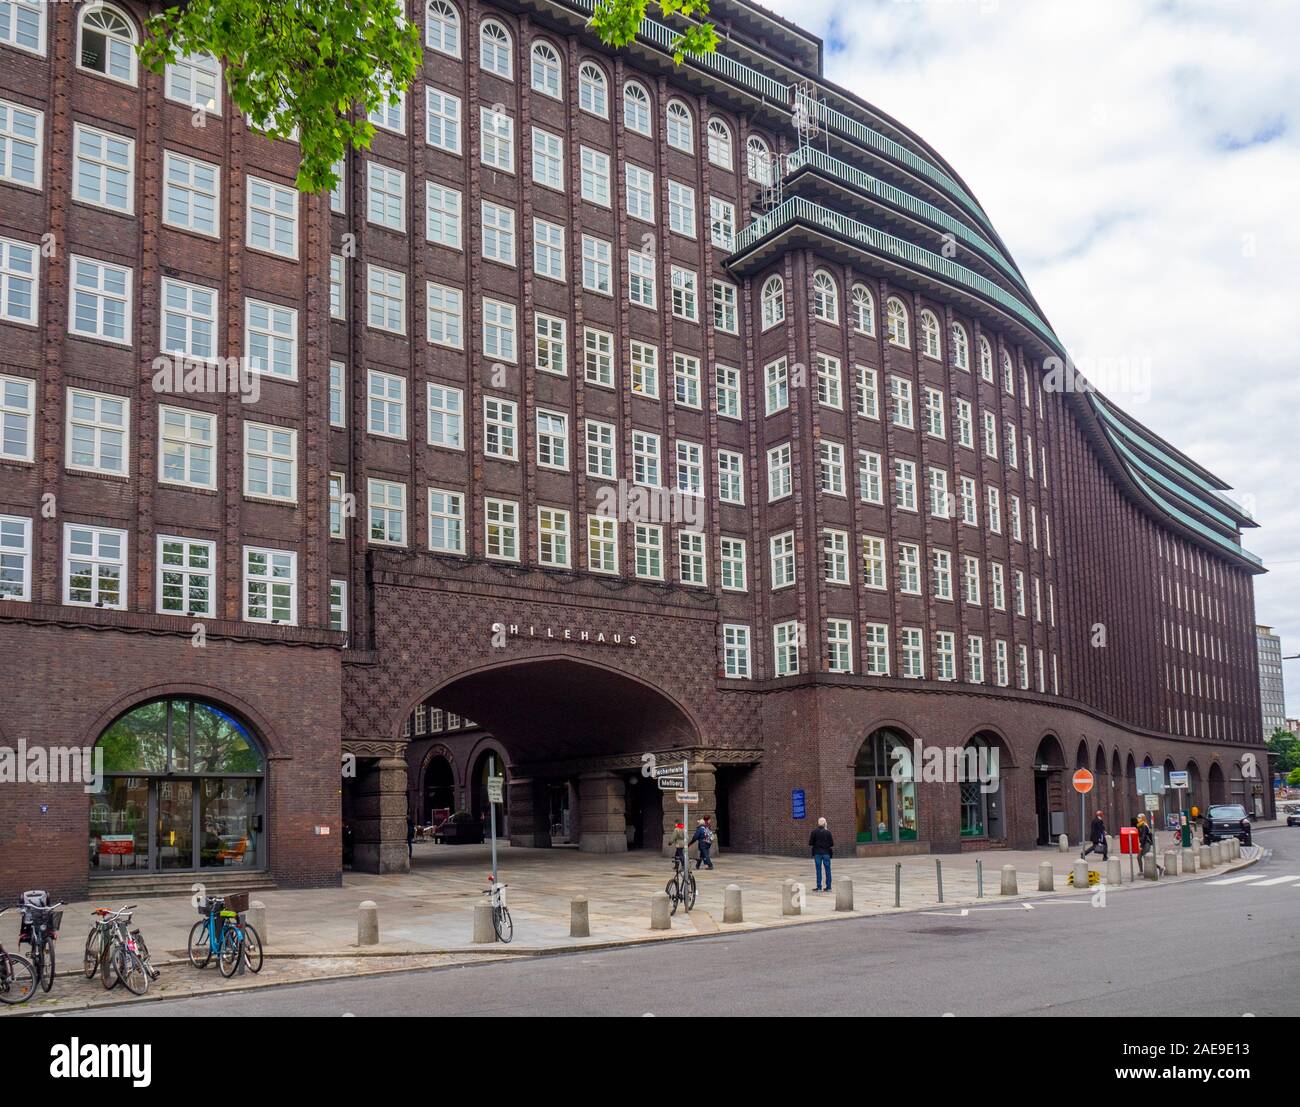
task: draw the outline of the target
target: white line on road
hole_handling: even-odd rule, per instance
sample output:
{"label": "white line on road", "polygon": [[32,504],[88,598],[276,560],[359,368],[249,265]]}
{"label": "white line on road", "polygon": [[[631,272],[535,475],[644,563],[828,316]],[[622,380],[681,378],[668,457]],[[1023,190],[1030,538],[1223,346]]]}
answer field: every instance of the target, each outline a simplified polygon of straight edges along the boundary
{"label": "white line on road", "polygon": [[[1248,875],[1208,881],[1207,884],[1213,886],[1223,886],[1255,881],[1259,879],[1258,874],[1254,873]],[[1283,880],[1293,880],[1298,879],[1295,877],[1287,877]]]}
{"label": "white line on road", "polygon": [[1277,885],[1285,883],[1295,883],[1300,877],[1296,875],[1286,876],[1257,881],[1250,886],[1255,887],[1265,887]]}

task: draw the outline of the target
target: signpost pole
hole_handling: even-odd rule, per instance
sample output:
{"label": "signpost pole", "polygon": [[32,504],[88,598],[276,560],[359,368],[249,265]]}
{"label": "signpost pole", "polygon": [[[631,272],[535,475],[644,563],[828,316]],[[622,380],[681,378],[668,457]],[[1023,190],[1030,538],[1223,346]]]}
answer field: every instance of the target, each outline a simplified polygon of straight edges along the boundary
{"label": "signpost pole", "polygon": [[[689,805],[684,798],[682,803],[683,833],[683,860],[684,874],[689,862],[688,852],[689,816],[688,818]],[[688,794],[689,785],[688,772],[688,758],[684,758],[682,765],[683,795]]]}
{"label": "signpost pole", "polygon": [[[491,840],[491,859],[493,882],[496,883],[498,870],[497,861],[496,830],[496,803],[489,797]],[[495,754],[490,754],[489,758],[488,777],[490,783],[495,777]],[[490,789],[494,786],[489,784]]]}

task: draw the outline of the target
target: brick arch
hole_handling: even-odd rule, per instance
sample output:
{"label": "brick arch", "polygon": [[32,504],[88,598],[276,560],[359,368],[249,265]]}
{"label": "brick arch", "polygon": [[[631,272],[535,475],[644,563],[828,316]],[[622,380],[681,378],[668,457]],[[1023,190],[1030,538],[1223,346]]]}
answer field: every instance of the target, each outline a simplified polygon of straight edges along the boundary
{"label": "brick arch", "polygon": [[243,698],[220,689],[189,683],[166,683],[139,689],[120,697],[96,716],[89,729],[83,733],[81,746],[94,746],[107,728],[118,718],[141,704],[162,698],[189,697],[214,703],[241,717],[251,728],[262,747],[262,753],[269,759],[282,752],[287,744],[278,738],[274,729],[262,713]]}
{"label": "brick arch", "polygon": [[464,774],[460,772],[454,755],[449,748],[443,742],[434,742],[425,752],[420,762],[417,782],[418,790],[422,793],[424,788],[427,770],[434,757],[441,757],[449,764],[453,779],[453,786],[458,787],[462,785],[464,780]]}
{"label": "brick arch", "polygon": [[962,749],[975,737],[981,735],[992,735],[998,739],[1000,760],[1005,762],[1006,767],[1011,768],[1017,767],[1013,745],[1002,728],[991,723],[981,723],[968,729],[961,743]]}

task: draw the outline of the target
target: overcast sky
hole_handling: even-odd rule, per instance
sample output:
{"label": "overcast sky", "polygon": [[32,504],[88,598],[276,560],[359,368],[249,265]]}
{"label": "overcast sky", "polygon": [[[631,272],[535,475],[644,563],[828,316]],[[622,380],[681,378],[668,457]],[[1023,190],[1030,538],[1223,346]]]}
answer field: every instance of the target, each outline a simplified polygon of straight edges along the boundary
{"label": "overcast sky", "polygon": [[[1082,370],[1129,367],[1132,388],[1102,387],[1121,407],[1233,486],[1232,495],[1251,510],[1261,527],[1245,531],[1245,544],[1271,571],[1256,579],[1256,618],[1283,635],[1283,653],[1300,653],[1300,348],[1300,62],[1300,12],[1291,2],[1166,3],[1106,0],[768,0],[765,5],[824,38],[826,77],[856,93],[923,136],[960,173],[1004,239],[1056,331]],[[1300,714],[1300,661],[1286,662],[1288,715]]]}

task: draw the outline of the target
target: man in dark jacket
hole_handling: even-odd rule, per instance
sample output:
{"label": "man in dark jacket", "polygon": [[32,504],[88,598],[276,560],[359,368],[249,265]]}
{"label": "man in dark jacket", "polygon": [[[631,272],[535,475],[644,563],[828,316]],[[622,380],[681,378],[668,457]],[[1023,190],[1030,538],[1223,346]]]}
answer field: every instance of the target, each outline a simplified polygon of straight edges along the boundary
{"label": "man in dark jacket", "polygon": [[823,891],[823,868],[825,876],[825,891],[831,891],[831,860],[833,853],[833,838],[824,817],[819,817],[817,826],[810,836],[809,843],[815,866],[817,884],[815,891]]}
{"label": "man in dark jacket", "polygon": [[1081,858],[1085,858],[1095,850],[1100,850],[1102,860],[1106,861],[1108,857],[1108,845],[1105,826],[1102,811],[1098,810],[1090,826],[1089,839],[1091,844],[1081,852]]}
{"label": "man in dark jacket", "polygon": [[699,852],[695,866],[697,870],[704,866],[711,870],[714,868],[710,855],[713,839],[713,835],[706,818],[701,818],[688,845],[697,845]]}

